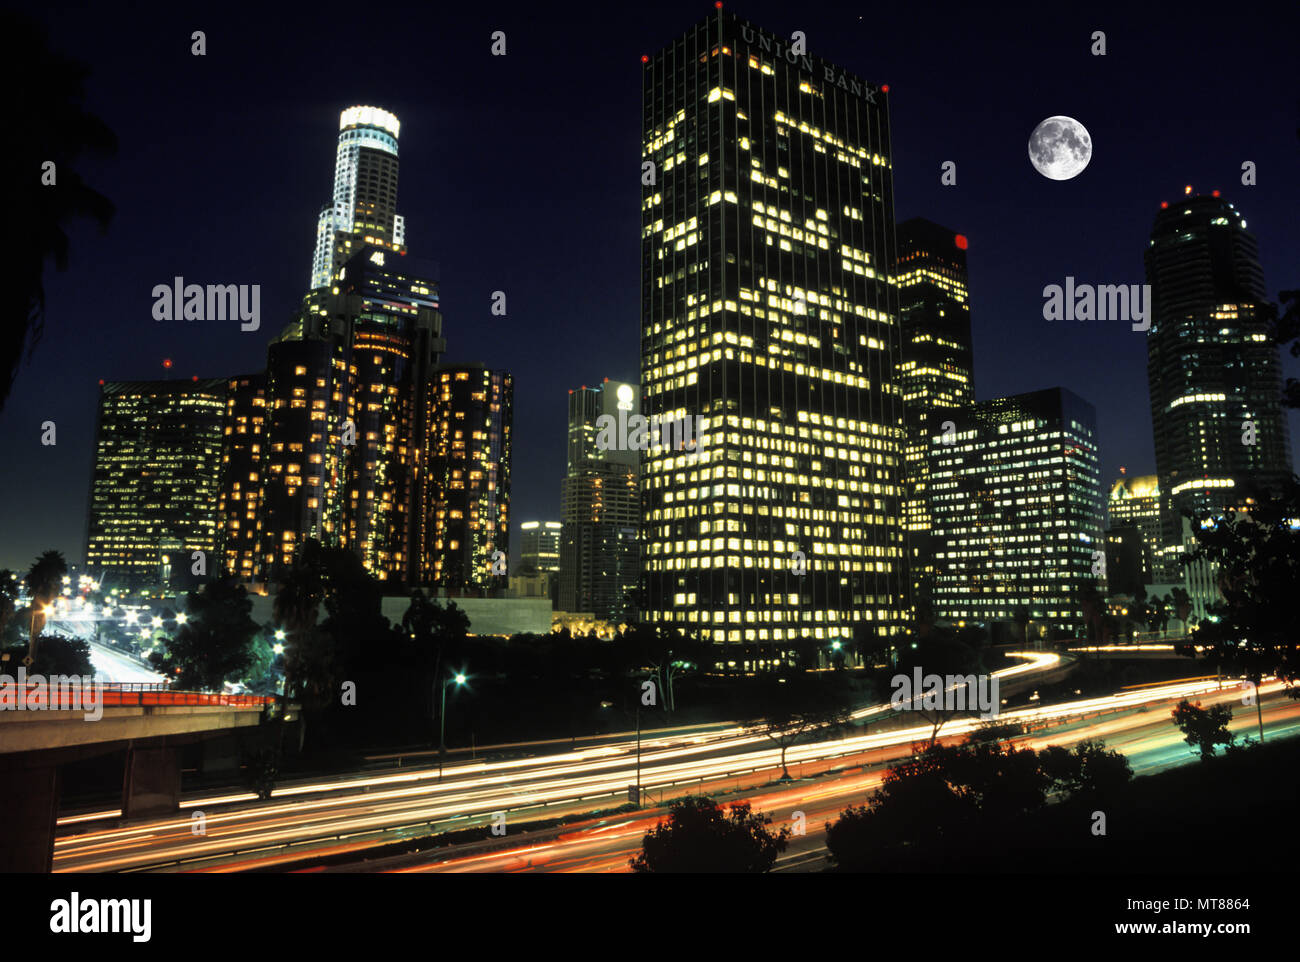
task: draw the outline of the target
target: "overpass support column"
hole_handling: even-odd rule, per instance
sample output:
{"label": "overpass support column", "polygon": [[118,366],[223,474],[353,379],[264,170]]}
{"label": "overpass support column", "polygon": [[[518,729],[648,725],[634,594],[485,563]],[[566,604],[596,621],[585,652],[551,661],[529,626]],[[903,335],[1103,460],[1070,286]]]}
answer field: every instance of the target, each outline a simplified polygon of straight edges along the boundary
{"label": "overpass support column", "polygon": [[0,764],[0,873],[49,873],[51,869],[54,837],[60,791],[60,774],[58,765],[24,767]]}
{"label": "overpass support column", "polygon": [[124,774],[122,798],[123,818],[163,815],[177,812],[179,808],[180,788],[180,772],[178,755],[176,748],[139,748],[132,745],[127,752]]}

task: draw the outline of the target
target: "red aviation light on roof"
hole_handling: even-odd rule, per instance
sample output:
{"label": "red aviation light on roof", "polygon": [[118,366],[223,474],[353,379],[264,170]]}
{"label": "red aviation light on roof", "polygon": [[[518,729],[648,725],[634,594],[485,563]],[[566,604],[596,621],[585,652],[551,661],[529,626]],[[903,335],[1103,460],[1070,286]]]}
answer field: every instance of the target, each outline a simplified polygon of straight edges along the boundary
{"label": "red aviation light on roof", "polygon": [[163,359],[162,366],[166,369],[171,369],[173,361],[169,358]]}
{"label": "red aviation light on roof", "polygon": [[1164,202],[1162,201],[1160,205],[1162,210],[1163,209],[1167,209],[1169,205],[1168,206],[1168,202]]}
{"label": "red aviation light on roof", "polygon": [[1213,190],[1211,195],[1215,198],[1219,198],[1220,196],[1220,191],[1218,190]]}
{"label": "red aviation light on roof", "polygon": [[890,84],[884,84],[881,86],[881,90],[887,94],[890,90]]}
{"label": "red aviation light on roof", "polygon": [[642,55],[641,58],[641,62],[644,64],[648,63],[650,58],[646,55]]}
{"label": "red aviation light on roof", "polygon": [[968,241],[965,235],[957,234],[955,237],[955,244],[958,249],[964,250],[968,249]]}

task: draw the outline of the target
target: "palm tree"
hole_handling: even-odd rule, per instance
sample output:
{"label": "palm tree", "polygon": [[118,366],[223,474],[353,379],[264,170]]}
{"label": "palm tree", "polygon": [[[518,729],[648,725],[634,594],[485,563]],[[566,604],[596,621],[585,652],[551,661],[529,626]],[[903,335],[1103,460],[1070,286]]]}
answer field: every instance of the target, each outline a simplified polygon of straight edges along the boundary
{"label": "palm tree", "polygon": [[7,625],[17,610],[17,600],[18,590],[17,577],[8,569],[0,570],[0,643],[2,643]]}
{"label": "palm tree", "polygon": [[34,660],[36,655],[38,638],[45,625],[45,607],[57,597],[62,586],[62,579],[67,573],[67,564],[61,553],[50,549],[38,557],[29,571],[26,579],[30,602],[29,650],[28,657]]}
{"label": "palm tree", "polygon": [[[0,11],[0,37],[4,38],[0,67],[0,82],[8,93],[8,124],[22,135],[10,138],[0,155],[12,223],[21,227],[8,231],[0,261],[1,287],[11,293],[10,305],[0,326],[0,409],[10,393],[26,346],[29,356],[43,334],[45,301],[44,270],[46,260],[52,258],[58,271],[68,266],[69,240],[64,228],[71,219],[89,217],[105,230],[115,210],[112,203],[84,182],[72,166],[87,151],[114,153],[117,139],[103,121],[83,108],[84,84],[90,68],[51,49],[44,29],[38,23],[12,11]],[[47,183],[46,162],[53,162],[54,184]]]}

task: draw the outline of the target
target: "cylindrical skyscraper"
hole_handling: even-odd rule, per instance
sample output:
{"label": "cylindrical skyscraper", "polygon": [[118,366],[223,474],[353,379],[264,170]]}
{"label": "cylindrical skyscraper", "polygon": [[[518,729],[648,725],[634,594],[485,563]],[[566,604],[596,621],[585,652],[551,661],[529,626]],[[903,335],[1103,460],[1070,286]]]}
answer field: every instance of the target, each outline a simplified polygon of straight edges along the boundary
{"label": "cylindrical skyscraper", "polygon": [[1160,205],[1144,260],[1152,297],[1151,328],[1148,335],[1148,376],[1161,504],[1162,550],[1157,565],[1161,581],[1180,580],[1176,563],[1184,541],[1182,511],[1204,516],[1240,499],[1244,484],[1276,484],[1290,471],[1289,433],[1281,407],[1280,370],[1276,346],[1260,309],[1267,298],[1255,240],[1241,214],[1217,193],[1192,196],[1190,187],[1182,201]]}
{"label": "cylindrical skyscraper", "polygon": [[315,254],[313,260],[310,286],[312,290],[327,286],[359,244],[369,244],[399,251],[404,250],[404,222],[395,210],[398,180],[398,139],[400,123],[394,114],[377,107],[355,106],[341,112],[332,206],[324,207],[319,216]]}

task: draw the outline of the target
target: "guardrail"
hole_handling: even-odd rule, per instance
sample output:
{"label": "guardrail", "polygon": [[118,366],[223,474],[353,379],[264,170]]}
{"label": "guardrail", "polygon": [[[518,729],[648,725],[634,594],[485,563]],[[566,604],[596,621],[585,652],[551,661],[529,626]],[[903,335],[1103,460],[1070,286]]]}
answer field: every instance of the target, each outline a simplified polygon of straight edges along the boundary
{"label": "guardrail", "polygon": [[276,696],[188,691],[168,689],[164,683],[106,683],[85,685],[78,682],[53,681],[67,676],[52,676],[43,683],[22,693],[24,710],[56,710],[65,709],[80,710],[89,706],[120,707],[163,707],[167,706],[196,707],[205,706],[243,708],[261,708],[276,702]]}

